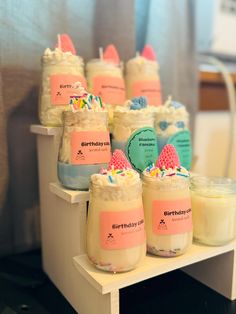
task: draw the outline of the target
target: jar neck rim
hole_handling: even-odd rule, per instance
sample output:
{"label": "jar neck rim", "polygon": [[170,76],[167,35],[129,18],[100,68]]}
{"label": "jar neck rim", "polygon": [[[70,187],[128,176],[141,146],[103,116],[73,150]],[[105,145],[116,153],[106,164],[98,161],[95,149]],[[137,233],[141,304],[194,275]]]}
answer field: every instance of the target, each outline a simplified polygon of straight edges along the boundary
{"label": "jar neck rim", "polygon": [[138,185],[141,185],[141,180],[139,180],[129,185],[116,185],[118,184],[110,185],[103,185],[99,183],[93,182],[91,181],[90,185],[90,189],[95,188],[100,188],[117,189],[122,189],[126,190],[132,188],[133,188]]}
{"label": "jar neck rim", "polygon": [[212,189],[222,189],[226,190],[230,193],[236,192],[236,180],[235,180],[231,178],[216,176],[194,176],[190,178],[190,187],[192,190],[205,189],[203,188]]}

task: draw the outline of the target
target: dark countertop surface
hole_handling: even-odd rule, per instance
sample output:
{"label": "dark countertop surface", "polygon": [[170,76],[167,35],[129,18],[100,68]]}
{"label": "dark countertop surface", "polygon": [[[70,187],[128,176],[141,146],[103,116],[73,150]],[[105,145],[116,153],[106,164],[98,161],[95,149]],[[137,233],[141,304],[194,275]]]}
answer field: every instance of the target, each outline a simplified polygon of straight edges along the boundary
{"label": "dark countertop surface", "polygon": [[[177,270],[123,289],[120,292],[120,313],[123,314],[236,314],[236,301],[232,301],[228,300],[222,296],[198,282],[182,272]],[[41,264],[41,254],[40,249],[26,253],[9,256],[0,259],[0,314],[11,314],[22,313],[45,314],[49,313],[56,314],[72,314],[76,313],[75,311],[43,272]]]}

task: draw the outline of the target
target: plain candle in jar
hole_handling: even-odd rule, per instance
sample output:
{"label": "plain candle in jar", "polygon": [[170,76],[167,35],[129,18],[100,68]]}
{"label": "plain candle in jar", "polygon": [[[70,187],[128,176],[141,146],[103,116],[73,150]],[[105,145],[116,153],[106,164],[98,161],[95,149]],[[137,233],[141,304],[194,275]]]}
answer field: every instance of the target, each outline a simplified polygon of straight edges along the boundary
{"label": "plain candle in jar", "polygon": [[236,235],[236,181],[230,179],[217,177],[202,177],[199,176],[191,178],[191,194],[193,217],[193,232],[194,240],[201,243],[209,245],[222,245],[234,239]]}

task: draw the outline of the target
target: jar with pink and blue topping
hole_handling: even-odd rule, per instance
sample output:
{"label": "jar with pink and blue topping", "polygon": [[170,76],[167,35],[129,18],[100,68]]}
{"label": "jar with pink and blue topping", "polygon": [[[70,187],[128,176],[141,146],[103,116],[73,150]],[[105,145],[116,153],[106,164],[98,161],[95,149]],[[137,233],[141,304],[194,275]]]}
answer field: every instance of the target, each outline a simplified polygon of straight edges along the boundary
{"label": "jar with pink and blue topping", "polygon": [[162,105],[157,108],[154,119],[154,127],[156,131],[157,137],[158,148],[159,154],[163,148],[166,144],[170,144],[174,145],[179,155],[180,160],[182,165],[189,171],[191,167],[192,157],[192,150],[191,135],[189,129],[189,114],[187,111],[185,106],[181,103],[173,100],[170,96],[167,101]]}

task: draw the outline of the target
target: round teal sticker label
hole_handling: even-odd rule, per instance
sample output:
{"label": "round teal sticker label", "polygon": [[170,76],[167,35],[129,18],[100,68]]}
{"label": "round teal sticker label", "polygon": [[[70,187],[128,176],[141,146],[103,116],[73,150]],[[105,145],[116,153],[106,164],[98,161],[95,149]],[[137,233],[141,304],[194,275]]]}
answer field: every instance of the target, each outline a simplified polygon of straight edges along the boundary
{"label": "round teal sticker label", "polygon": [[175,146],[176,149],[180,159],[181,166],[185,167],[188,170],[190,170],[191,166],[192,156],[192,146],[190,132],[186,130],[185,131],[181,131],[175,134],[168,139],[167,144],[171,144]]}
{"label": "round teal sticker label", "polygon": [[154,129],[150,127],[145,127],[139,129],[132,134],[129,138],[126,144],[126,155],[132,165],[137,171],[141,172],[151,163],[155,162],[158,156],[158,150],[157,139],[156,134]]}

